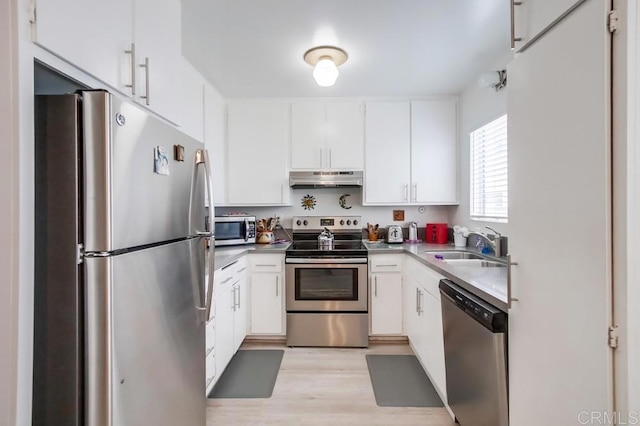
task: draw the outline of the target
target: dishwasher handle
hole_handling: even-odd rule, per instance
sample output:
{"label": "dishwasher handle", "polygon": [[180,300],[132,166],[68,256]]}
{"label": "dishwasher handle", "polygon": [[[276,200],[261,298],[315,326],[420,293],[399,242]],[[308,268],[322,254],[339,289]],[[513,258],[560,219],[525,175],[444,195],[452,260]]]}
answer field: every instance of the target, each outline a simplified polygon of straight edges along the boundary
{"label": "dishwasher handle", "polygon": [[508,328],[507,321],[507,314],[501,310],[462,288],[450,280],[442,279],[439,285],[441,296],[446,300],[453,304],[488,330],[494,333],[506,333]]}

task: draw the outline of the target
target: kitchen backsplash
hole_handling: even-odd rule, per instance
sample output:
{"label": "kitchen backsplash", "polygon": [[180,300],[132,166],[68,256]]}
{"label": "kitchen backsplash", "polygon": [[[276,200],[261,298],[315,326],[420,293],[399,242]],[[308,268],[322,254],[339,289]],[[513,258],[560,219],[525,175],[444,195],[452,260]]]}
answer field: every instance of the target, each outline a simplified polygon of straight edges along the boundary
{"label": "kitchen backsplash", "polygon": [[[418,223],[419,228],[424,228],[427,223],[447,222],[450,206],[424,206],[424,213],[419,212],[420,206],[362,206],[362,188],[323,188],[321,189],[296,189],[291,192],[292,207],[215,207],[215,215],[222,215],[232,212],[245,212],[260,218],[279,216],[281,225],[289,230],[292,226],[292,216],[312,215],[317,216],[328,215],[353,215],[362,217],[362,225],[365,229],[367,222],[379,224],[381,228],[393,224],[398,224],[406,228],[409,222],[414,221]],[[404,221],[393,221],[393,210],[404,210]],[[307,210],[303,205],[309,206]]]}

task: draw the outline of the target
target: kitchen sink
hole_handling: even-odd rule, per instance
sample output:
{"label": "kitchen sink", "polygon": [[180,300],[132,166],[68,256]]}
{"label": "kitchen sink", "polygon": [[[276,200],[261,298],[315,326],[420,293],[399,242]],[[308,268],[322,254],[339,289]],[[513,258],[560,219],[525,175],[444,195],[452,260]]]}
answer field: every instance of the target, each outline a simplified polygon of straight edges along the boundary
{"label": "kitchen sink", "polygon": [[473,258],[474,259],[451,259],[443,260],[443,262],[451,265],[458,266],[486,267],[506,267],[506,263],[498,261],[489,260],[480,258],[481,259],[477,259]]}
{"label": "kitchen sink", "polygon": [[478,254],[469,252],[459,251],[426,251],[425,253],[432,255],[438,259],[445,260],[471,260],[469,259],[478,260],[486,260],[486,258]]}

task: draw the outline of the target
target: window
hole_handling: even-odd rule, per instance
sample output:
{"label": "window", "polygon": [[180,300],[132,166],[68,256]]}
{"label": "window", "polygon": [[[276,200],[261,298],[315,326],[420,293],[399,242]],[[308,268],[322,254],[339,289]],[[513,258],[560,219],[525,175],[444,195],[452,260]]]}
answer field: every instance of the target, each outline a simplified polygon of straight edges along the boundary
{"label": "window", "polygon": [[470,133],[470,205],[471,219],[500,222],[506,222],[508,217],[507,136],[507,114]]}

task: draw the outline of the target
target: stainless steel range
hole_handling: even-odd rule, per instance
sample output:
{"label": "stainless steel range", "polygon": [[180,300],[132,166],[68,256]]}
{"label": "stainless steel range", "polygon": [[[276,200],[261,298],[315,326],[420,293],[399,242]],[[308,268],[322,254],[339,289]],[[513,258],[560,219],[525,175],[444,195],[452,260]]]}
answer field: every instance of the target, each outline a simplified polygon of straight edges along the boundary
{"label": "stainless steel range", "polygon": [[[286,298],[287,320],[287,346],[323,346],[368,347],[368,289],[367,250],[362,241],[362,231],[361,218],[357,216],[302,216],[293,218],[293,243],[286,253]],[[333,238],[332,244],[327,244],[327,238]]]}

